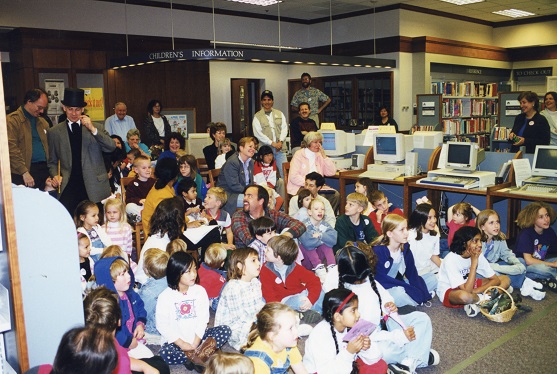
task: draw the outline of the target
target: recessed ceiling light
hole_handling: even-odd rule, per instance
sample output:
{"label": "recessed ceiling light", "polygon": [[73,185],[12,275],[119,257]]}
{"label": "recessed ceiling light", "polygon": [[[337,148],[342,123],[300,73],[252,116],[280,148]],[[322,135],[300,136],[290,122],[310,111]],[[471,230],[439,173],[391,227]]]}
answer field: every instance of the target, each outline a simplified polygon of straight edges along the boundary
{"label": "recessed ceiling light", "polygon": [[276,4],[281,2],[283,1],[275,0],[226,0],[229,1],[243,3],[261,6],[267,6]]}
{"label": "recessed ceiling light", "polygon": [[514,9],[509,9],[500,11],[491,12],[495,14],[496,14],[513,18],[517,18],[522,17],[531,16],[535,15],[535,13]]}
{"label": "recessed ceiling light", "polygon": [[442,0],[440,1],[446,2],[457,5],[465,5],[482,2],[486,0]]}

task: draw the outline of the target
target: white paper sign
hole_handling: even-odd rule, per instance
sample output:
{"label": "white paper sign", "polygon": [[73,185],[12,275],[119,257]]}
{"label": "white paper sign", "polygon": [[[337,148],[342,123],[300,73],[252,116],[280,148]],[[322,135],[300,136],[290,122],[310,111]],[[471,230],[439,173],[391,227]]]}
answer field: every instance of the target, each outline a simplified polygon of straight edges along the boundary
{"label": "white paper sign", "polygon": [[520,187],[526,179],[530,178],[532,175],[531,167],[529,159],[523,158],[525,159],[514,159],[512,160],[515,176],[517,186]]}

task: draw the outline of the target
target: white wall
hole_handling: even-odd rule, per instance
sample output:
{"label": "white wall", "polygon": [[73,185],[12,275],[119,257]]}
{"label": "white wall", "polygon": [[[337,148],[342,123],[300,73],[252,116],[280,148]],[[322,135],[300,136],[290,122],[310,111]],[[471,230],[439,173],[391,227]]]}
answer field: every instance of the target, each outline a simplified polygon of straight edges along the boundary
{"label": "white wall", "polygon": [[554,36],[557,32],[557,22],[552,21],[538,23],[504,27],[494,28],[494,39],[497,43],[497,45],[506,48],[543,45],[555,45],[556,43]]}

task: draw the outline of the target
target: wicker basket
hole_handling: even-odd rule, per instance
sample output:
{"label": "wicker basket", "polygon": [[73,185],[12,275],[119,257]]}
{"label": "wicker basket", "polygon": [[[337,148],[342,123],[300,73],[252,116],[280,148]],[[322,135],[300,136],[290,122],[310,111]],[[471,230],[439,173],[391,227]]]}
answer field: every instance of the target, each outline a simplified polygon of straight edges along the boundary
{"label": "wicker basket", "polygon": [[499,292],[504,292],[510,297],[511,301],[511,308],[498,314],[492,314],[494,315],[489,314],[489,311],[485,311],[485,309],[481,307],[483,304],[488,302],[490,300],[486,300],[480,303],[480,312],[487,318],[492,321],[496,322],[501,323],[507,322],[511,320],[517,309],[517,308],[511,294],[507,291],[501,287],[497,286],[493,286],[486,289],[484,293],[489,291],[495,288],[499,289]]}

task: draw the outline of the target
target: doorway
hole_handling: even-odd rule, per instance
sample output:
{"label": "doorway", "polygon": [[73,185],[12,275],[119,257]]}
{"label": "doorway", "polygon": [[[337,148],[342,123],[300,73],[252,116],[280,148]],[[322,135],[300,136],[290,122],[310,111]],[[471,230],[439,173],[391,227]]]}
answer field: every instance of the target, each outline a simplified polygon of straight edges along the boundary
{"label": "doorway", "polygon": [[238,142],[240,138],[247,136],[253,136],[253,131],[251,126],[251,122],[255,113],[260,109],[260,100],[261,86],[265,80],[238,78],[233,78],[231,81],[232,130],[232,137],[234,142]]}

